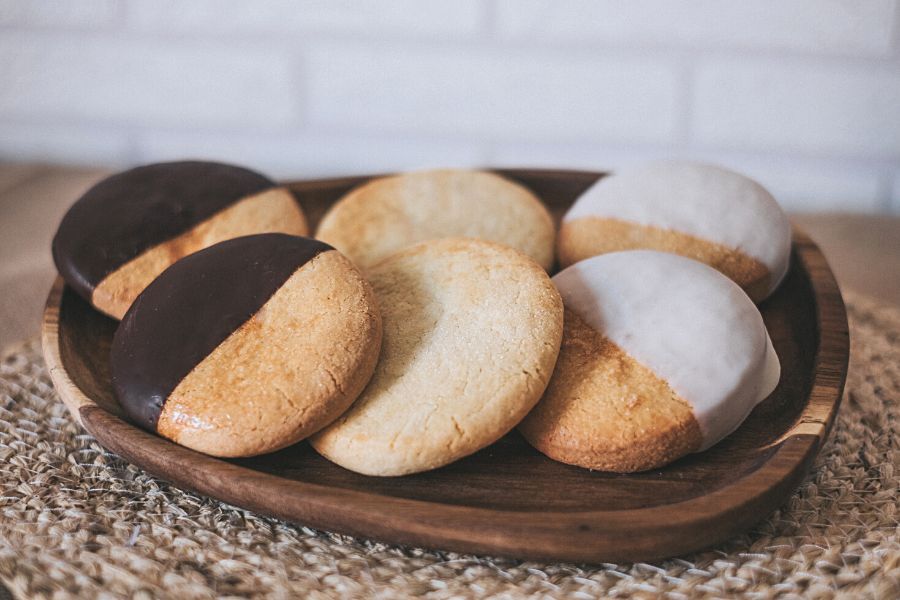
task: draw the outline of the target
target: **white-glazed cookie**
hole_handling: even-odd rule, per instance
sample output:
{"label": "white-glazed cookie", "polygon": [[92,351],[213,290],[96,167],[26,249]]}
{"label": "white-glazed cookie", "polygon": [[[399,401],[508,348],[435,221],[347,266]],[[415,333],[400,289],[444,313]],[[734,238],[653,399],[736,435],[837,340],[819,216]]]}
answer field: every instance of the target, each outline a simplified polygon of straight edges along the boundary
{"label": "white-glazed cookie", "polygon": [[549,213],[535,195],[522,186],[492,173],[466,170],[434,170],[408,173],[373,180],[347,194],[326,214],[318,228],[316,237],[334,246],[363,268],[367,268],[399,249],[421,241],[447,237],[466,237],[482,239],[507,245],[521,251],[536,261],[546,270],[553,265],[555,229]]}
{"label": "white-glazed cookie", "polygon": [[634,249],[652,249],[679,254],[706,263],[733,279],[758,303],[775,290],[788,270],[791,241],[790,222],[773,197],[758,183],[740,174],[714,166],[690,162],[672,161],[653,163],[604,177],[578,198],[563,220],[558,238],[557,252],[562,268],[589,257],[609,252]]}
{"label": "white-glazed cookie", "polygon": [[381,355],[371,382],[348,411],[310,440],[315,449],[330,460],[350,470],[369,475],[401,475],[438,468],[489,445],[511,430],[532,408],[545,389],[558,353],[562,333],[563,305],[556,288],[540,266],[520,252],[501,245],[477,240],[449,238],[429,241],[401,250],[368,272],[382,314],[384,333]]}
{"label": "white-glazed cookie", "polygon": [[689,453],[707,449],[735,430],[758,403],[768,397],[779,383],[780,365],[760,313],[748,296],[732,281],[706,265],[676,255],[652,251],[628,251],[602,255],[582,261],[557,274],[553,280],[562,295],[566,311],[565,333],[558,362],[544,398],[520,425],[520,431],[537,449],[556,460],[593,469],[621,472],[641,471],[661,466]]}

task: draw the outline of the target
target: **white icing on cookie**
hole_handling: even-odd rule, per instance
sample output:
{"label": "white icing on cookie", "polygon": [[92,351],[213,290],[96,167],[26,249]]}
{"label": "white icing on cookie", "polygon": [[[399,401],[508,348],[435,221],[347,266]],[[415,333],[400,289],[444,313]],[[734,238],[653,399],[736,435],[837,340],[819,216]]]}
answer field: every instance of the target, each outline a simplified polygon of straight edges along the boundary
{"label": "white icing on cookie", "polygon": [[739,286],[711,267],[684,257],[653,251],[640,250],[605,254],[578,262],[553,277],[565,305],[636,360],[667,382],[677,394],[691,405],[703,437],[702,450],[707,449],[735,430],[758,403],[770,395],[780,379],[780,364],[758,309]]}
{"label": "white icing on cookie", "polygon": [[788,270],[791,240],[790,223],[774,198],[758,183],[738,173],[714,166],[683,161],[665,161],[652,163],[603,178],[582,194],[564,217],[564,222],[590,216],[612,218],[681,232],[738,250],[762,263],[771,273],[770,293],[778,286]]}

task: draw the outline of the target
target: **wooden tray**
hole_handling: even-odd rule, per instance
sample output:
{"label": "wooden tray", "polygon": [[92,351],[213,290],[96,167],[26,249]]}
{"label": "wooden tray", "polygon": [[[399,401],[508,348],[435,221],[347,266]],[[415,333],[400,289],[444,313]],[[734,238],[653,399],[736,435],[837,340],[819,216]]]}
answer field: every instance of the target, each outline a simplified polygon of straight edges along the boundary
{"label": "wooden tray", "polygon": [[[358,475],[331,464],[303,443],[270,455],[250,459],[222,460],[202,455],[145,432],[124,421],[109,384],[108,353],[116,323],[95,311],[58,280],[49,295],[43,323],[43,348],[52,379],[72,414],[102,445],[153,474],[188,489],[242,507],[314,527],[397,543],[466,552],[582,562],[648,560],[681,554],[707,547],[746,529],[782,504],[804,477],[828,433],[840,403],[848,363],[848,334],[845,310],[838,287],[822,254],[807,236],[795,230],[792,267],[780,290],[760,307],[784,368],[776,393],[756,408],[739,430],[709,451],[685,458],[665,468],[634,475],[619,475],[588,471],[554,462],[536,452],[515,432],[477,454],[432,472],[399,478],[375,478]],[[557,218],[600,174],[574,171],[504,170],[500,173],[527,185],[544,199]],[[356,177],[290,183],[314,226],[328,207],[346,191],[368,178]]]}

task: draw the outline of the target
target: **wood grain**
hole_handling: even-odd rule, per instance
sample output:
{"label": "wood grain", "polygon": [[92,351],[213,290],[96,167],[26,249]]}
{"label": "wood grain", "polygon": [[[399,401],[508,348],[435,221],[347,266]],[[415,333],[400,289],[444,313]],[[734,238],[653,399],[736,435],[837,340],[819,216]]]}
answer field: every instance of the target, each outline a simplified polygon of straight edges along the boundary
{"label": "wood grain", "polygon": [[[401,478],[372,478],[351,473],[323,460],[304,443],[264,457],[226,461],[202,455],[142,431],[122,420],[110,387],[107,358],[115,322],[99,314],[57,280],[48,300],[43,326],[44,351],[52,379],[68,407],[102,445],[152,473],[181,486],[230,503],[314,527],[409,545],[528,558],[591,562],[645,560],[671,556],[707,547],[746,529],[783,503],[806,473],[835,419],[847,371],[848,339],[846,316],[839,291],[823,255],[804,233],[795,230],[792,268],[782,287],[760,307],[783,366],[782,380],[774,394],[756,409],[737,432],[709,451],[687,457],[662,469],[630,476],[593,472],[553,462],[532,449],[516,432],[471,457],[435,471]],[[505,169],[501,173],[534,189],[558,219],[575,197],[600,176],[596,173]],[[313,225],[339,196],[367,178],[359,177],[290,183]]]}

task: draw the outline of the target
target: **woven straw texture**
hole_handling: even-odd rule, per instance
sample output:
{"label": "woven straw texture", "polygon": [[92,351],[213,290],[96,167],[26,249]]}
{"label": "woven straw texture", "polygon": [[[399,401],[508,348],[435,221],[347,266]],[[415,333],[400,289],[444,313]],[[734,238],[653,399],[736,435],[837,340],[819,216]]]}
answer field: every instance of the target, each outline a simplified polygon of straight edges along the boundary
{"label": "woven straw texture", "polygon": [[3,476],[0,503],[0,577],[17,597],[153,597],[204,598],[216,596],[428,598],[477,597],[670,597],[900,597],[900,522],[898,516],[900,389],[900,313],[860,298],[850,298],[852,354],[848,391],[836,426],[813,471],[787,505],[746,534],[716,549],[654,564],[545,564],[394,547],[287,524],[186,492],[154,478],[107,452],[75,425],[54,393],[35,342],[17,348],[3,358],[0,373],[0,472]]}

